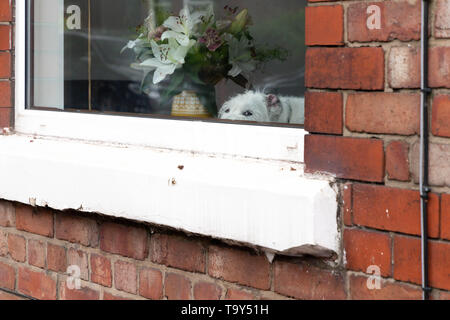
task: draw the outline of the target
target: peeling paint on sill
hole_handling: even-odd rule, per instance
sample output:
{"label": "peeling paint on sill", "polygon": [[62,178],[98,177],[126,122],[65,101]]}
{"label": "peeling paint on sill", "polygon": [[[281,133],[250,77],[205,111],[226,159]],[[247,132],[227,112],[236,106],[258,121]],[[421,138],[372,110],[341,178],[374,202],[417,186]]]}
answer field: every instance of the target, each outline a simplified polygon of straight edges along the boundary
{"label": "peeling paint on sill", "polygon": [[303,175],[303,164],[279,161],[261,160],[238,157],[213,157],[199,154],[163,151],[139,147],[121,147],[99,144],[88,144],[75,141],[39,139],[29,144],[29,136],[0,136],[0,168],[9,168],[0,172],[0,198],[62,210],[71,209],[139,221],[242,244],[279,254],[296,256],[305,254],[331,258],[339,249],[339,234],[337,222],[337,193],[331,177],[320,176],[313,178]]}

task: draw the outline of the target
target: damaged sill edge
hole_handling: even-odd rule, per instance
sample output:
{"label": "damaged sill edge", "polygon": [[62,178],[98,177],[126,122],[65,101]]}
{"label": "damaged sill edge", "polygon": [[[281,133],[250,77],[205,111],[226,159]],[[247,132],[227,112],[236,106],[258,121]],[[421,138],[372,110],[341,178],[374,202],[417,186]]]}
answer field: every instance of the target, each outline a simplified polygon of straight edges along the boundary
{"label": "damaged sill edge", "polygon": [[[203,234],[195,233],[180,228],[176,229],[169,226],[156,224],[143,221],[135,220],[132,221],[125,217],[116,216],[112,217],[100,212],[84,211],[82,204],[78,209],[69,208],[63,209],[58,209],[58,211],[67,212],[72,212],[74,211],[82,213],[86,215],[93,214],[110,219],[118,219],[117,223],[126,222],[133,222],[137,224],[145,224],[149,229],[151,234],[159,232],[163,233],[168,232],[176,232],[188,237],[196,237],[206,239],[215,240],[228,245],[248,249],[250,249],[259,254],[265,254],[271,264],[276,256],[292,257],[297,258],[308,256],[310,256],[323,259],[332,263],[338,263],[339,255],[334,251],[323,247],[319,245],[306,244],[301,246],[291,248],[281,251],[274,250],[269,248],[258,246],[251,243],[238,241],[231,239],[219,238],[212,236],[207,236]],[[36,199],[30,199],[29,205],[33,207],[38,207],[36,204]],[[48,206],[45,201],[40,202],[45,204],[45,208],[55,209]]]}
{"label": "damaged sill edge", "polygon": [[181,230],[185,233],[216,239],[232,244],[249,247],[265,252],[270,261],[274,254],[289,256],[311,255],[332,260],[340,251],[340,234],[336,218],[338,193],[333,178],[322,176],[312,177],[303,173],[303,165],[298,163],[217,156],[175,152],[166,152],[133,146],[108,146],[56,139],[37,139],[33,136],[11,135],[0,137],[0,198],[7,200],[60,210],[71,210],[136,221],[167,229]]}

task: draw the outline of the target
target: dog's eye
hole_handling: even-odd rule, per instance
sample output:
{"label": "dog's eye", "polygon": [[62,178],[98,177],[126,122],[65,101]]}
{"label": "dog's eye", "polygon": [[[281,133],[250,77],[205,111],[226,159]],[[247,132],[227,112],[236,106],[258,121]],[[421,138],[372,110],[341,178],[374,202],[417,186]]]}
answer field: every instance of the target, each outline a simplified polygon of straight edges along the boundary
{"label": "dog's eye", "polygon": [[223,112],[228,113],[230,112],[230,111],[229,107],[228,109],[227,109]]}
{"label": "dog's eye", "polygon": [[246,111],[242,114],[247,117],[248,117],[253,115],[254,114],[250,111]]}

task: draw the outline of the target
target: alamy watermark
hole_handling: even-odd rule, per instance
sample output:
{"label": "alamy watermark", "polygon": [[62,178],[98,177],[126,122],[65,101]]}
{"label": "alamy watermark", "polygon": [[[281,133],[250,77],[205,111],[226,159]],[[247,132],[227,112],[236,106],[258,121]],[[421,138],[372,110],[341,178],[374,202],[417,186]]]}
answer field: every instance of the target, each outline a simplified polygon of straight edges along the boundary
{"label": "alamy watermark", "polygon": [[366,284],[368,289],[371,290],[380,290],[381,288],[381,270],[379,266],[375,265],[371,265],[367,268],[366,273],[372,275],[368,277]]}
{"label": "alamy watermark", "polygon": [[366,11],[369,16],[366,21],[366,25],[369,30],[377,30],[381,29],[381,10],[379,6],[377,5],[372,5],[368,6],[367,11]]}
{"label": "alamy watermark", "polygon": [[70,265],[67,269],[67,274],[70,275],[67,279],[66,281],[66,285],[68,289],[73,290],[77,290],[81,289],[81,282],[80,278],[81,272],[80,267],[76,265]]}

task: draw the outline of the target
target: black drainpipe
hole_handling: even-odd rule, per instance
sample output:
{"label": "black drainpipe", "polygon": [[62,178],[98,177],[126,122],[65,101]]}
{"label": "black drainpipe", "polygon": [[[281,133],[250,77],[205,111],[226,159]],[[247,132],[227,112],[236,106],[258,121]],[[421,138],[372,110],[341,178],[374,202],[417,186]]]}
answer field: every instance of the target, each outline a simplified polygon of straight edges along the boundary
{"label": "black drainpipe", "polygon": [[427,215],[428,195],[430,191],[428,184],[429,143],[428,138],[428,94],[432,91],[428,86],[428,7],[429,3],[428,0],[422,0],[421,25],[421,103],[420,126],[420,186],[421,208],[421,244],[422,280],[423,300],[428,300],[431,289],[428,284],[428,236]]}

